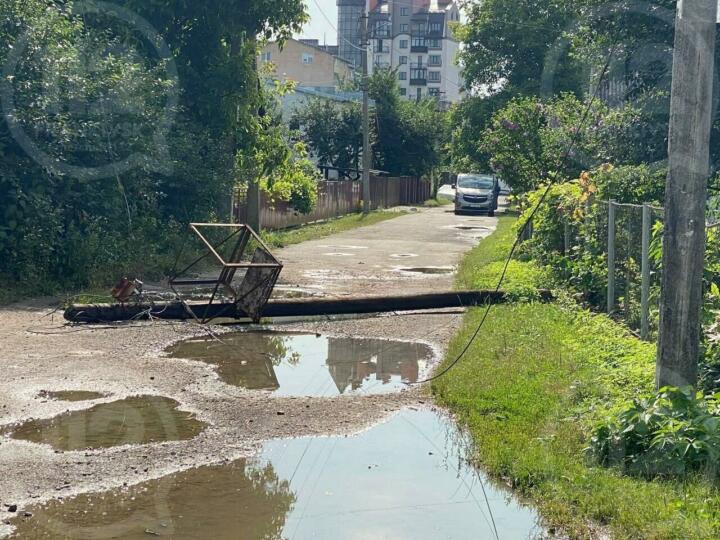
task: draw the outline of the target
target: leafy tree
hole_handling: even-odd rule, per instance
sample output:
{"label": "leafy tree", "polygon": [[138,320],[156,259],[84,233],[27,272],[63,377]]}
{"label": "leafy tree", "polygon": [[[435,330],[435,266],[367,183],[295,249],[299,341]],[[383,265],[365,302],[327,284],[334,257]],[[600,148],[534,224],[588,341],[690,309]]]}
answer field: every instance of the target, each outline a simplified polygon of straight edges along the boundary
{"label": "leafy tree", "polygon": [[360,105],[356,103],[339,103],[328,100],[318,99],[312,99],[294,113],[291,122],[291,126],[301,131],[303,138],[309,146],[320,164],[341,169],[359,169],[362,149],[362,121]]}
{"label": "leafy tree", "polygon": [[417,102],[404,99],[400,96],[396,72],[392,70],[377,70],[370,79],[370,95],[375,103],[375,143],[373,149],[375,166],[393,176],[408,175],[420,176],[428,173],[442,163],[441,152],[443,143],[447,134],[446,115],[439,110],[436,101],[430,98]]}
{"label": "leafy tree", "polygon": [[557,177],[560,181],[579,176],[582,171],[595,168],[607,162],[619,165],[630,165],[661,157],[665,150],[665,132],[656,133],[654,138],[649,136],[656,127],[652,118],[647,118],[641,110],[630,105],[620,109],[613,109],[596,100],[581,100],[570,93],[543,102],[535,98],[516,98],[493,116],[492,124],[482,135],[479,146],[480,150],[488,155],[492,168],[510,185],[520,192],[534,189],[548,177]]}
{"label": "leafy tree", "polygon": [[[540,95],[542,91],[542,82],[548,56],[559,43],[565,32],[579,16],[580,3],[574,0],[486,0],[482,2],[470,2],[466,4],[467,22],[458,27],[457,35],[464,44],[460,57],[468,87],[478,89],[483,88],[491,94],[504,87],[514,94],[529,95]],[[557,64],[551,66],[554,92],[570,91],[580,93],[585,88],[583,71],[568,51],[564,51],[557,60]]]}
{"label": "leafy tree", "polygon": [[448,148],[450,166],[455,171],[473,171],[478,172],[491,170],[489,154],[481,149],[479,143],[485,131],[489,126],[495,113],[506,105],[511,96],[506,92],[500,92],[489,97],[471,96],[454,105],[450,111],[448,120],[450,133]]}
{"label": "leafy tree", "polygon": [[[258,112],[266,99],[260,90],[254,62],[258,37],[287,37],[297,30],[306,17],[302,3],[292,0],[188,2],[184,0],[123,1],[115,14],[110,11],[76,13],[71,2],[48,2],[44,0],[10,0],[0,3],[0,40],[7,45],[0,50],[0,65],[14,67],[14,72],[2,80],[4,94],[13,96],[12,112],[0,120],[0,273],[5,281],[83,286],[98,275],[108,281],[121,271],[136,274],[169,270],[181,222],[212,219],[228,210],[229,193],[240,171],[237,157],[256,153],[264,120]],[[87,171],[120,161],[133,155],[132,167],[110,167],[106,173],[88,176]],[[303,183],[292,197],[310,187],[303,175],[285,174],[286,181]],[[169,54],[161,55],[152,28],[168,43]],[[157,128],[172,118],[172,127],[159,139]],[[18,132],[27,134],[36,148],[22,145]],[[301,157],[279,162],[304,167]]]}

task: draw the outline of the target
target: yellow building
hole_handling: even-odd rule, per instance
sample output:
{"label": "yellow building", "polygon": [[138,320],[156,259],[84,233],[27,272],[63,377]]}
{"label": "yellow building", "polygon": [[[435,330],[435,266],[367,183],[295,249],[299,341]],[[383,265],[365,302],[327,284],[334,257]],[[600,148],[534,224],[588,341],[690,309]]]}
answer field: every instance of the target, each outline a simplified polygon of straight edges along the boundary
{"label": "yellow building", "polygon": [[270,43],[263,48],[260,57],[260,64],[273,63],[277,79],[284,81],[294,81],[298,87],[329,88],[336,88],[353,79],[353,72],[350,65],[333,54],[335,47],[323,47],[313,40],[300,40],[289,39],[284,44],[281,50],[277,42]]}

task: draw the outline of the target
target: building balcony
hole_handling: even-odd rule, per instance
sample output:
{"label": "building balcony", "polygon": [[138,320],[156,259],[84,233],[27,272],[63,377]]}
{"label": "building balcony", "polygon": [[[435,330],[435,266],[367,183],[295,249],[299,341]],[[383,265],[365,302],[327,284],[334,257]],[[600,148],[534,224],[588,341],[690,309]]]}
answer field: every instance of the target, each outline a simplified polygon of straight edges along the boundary
{"label": "building balcony", "polygon": [[427,70],[423,68],[411,68],[410,73],[410,86],[427,86]]}
{"label": "building balcony", "polygon": [[427,44],[424,38],[413,38],[411,42],[411,53],[427,53],[428,49]]}

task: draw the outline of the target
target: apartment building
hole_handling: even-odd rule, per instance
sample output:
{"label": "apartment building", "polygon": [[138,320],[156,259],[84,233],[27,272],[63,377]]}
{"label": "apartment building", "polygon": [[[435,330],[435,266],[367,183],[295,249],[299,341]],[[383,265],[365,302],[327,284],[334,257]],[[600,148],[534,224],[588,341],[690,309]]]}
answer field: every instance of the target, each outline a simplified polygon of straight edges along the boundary
{"label": "apartment building", "polygon": [[[339,57],[350,64],[356,69],[360,69],[362,60],[362,20],[363,14],[366,8],[366,0],[337,0],[338,14],[338,41]],[[371,0],[371,5],[375,3]]]}
{"label": "apartment building", "polygon": [[370,2],[369,29],[370,43],[368,52],[370,70],[388,68],[396,70],[401,94],[410,99],[420,99],[427,96],[436,97],[441,103],[448,104],[459,101],[463,96],[461,72],[456,63],[459,45],[452,32],[452,24],[460,21],[460,7],[452,0],[374,0]]}
{"label": "apartment building", "polygon": [[335,55],[332,47],[320,46],[316,40],[301,40],[289,39],[284,43],[282,50],[277,42],[268,43],[262,50],[260,56],[260,63],[272,63],[275,69],[276,79],[284,81],[294,81],[298,87],[306,87],[322,89],[334,89],[353,79],[353,70],[349,64]]}

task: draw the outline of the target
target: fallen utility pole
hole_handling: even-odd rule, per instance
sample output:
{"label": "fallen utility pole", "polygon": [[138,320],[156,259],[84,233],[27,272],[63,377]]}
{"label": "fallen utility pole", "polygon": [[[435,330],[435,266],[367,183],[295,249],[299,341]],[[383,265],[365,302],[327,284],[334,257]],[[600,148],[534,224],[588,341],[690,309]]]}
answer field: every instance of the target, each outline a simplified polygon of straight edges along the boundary
{"label": "fallen utility pole", "polygon": [[656,378],[657,387],[696,385],[701,326],[701,316],[705,238],[706,185],[709,174],[709,145],[712,110],[715,41],[718,0],[681,0],[677,5],[669,135],[669,170],[666,187],[663,268]]}
{"label": "fallen utility pole", "polygon": [[[328,299],[273,300],[267,303],[262,312],[262,316],[267,318],[280,317],[302,317],[336,315],[343,315],[469,307],[493,303],[503,303],[508,299],[503,291],[457,291],[417,295]],[[208,319],[226,318],[233,319],[245,319],[249,317],[236,303],[218,303],[184,302],[175,301],[151,303],[73,305],[64,312],[65,319],[71,322],[90,323],[125,321],[150,318],[171,320]],[[548,301],[552,299],[550,291],[541,291],[540,296],[541,301]]]}

